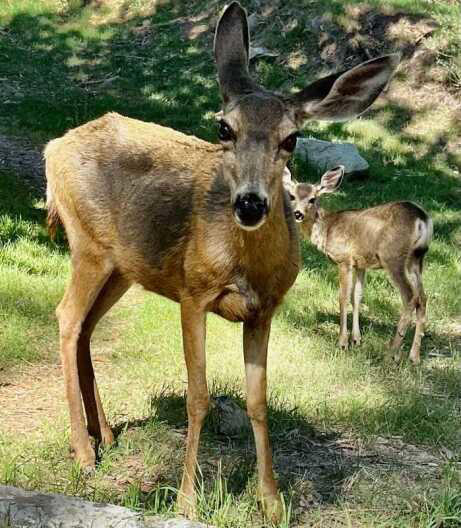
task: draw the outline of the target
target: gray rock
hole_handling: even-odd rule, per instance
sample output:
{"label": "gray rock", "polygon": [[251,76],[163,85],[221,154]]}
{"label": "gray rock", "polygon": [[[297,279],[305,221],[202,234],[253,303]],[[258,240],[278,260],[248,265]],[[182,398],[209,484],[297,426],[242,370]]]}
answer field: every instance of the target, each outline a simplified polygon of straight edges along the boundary
{"label": "gray rock", "polygon": [[338,165],[345,165],[345,174],[363,174],[368,170],[369,166],[368,162],[360,155],[356,146],[350,143],[336,143],[310,138],[300,138],[298,140],[295,155],[306,161],[321,173]]}
{"label": "gray rock", "polygon": [[77,498],[56,494],[51,494],[25,491],[11,486],[0,486],[0,526],[7,526],[13,528],[149,528],[205,528],[205,525],[182,519],[159,520],[153,519],[143,522],[142,515],[122,507],[108,504],[94,503]]}

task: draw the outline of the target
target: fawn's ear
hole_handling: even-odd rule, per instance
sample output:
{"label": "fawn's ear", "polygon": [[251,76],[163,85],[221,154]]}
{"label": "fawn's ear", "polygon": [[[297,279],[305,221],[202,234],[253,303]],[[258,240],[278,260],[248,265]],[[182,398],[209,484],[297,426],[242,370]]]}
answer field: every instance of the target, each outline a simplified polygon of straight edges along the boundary
{"label": "fawn's ear", "polygon": [[395,71],[400,61],[400,54],[390,54],[363,63],[347,71],[331,75],[316,81],[299,92],[287,98],[288,103],[293,106],[298,127],[302,127],[303,122],[310,119],[320,120],[343,121],[353,118],[365,111],[375,100],[387,85]]}
{"label": "fawn's ear", "polygon": [[292,179],[292,176],[290,171],[287,166],[286,168],[285,166],[283,173],[282,178],[284,188],[289,191],[292,189],[296,182]]}
{"label": "fawn's ear", "polygon": [[225,8],[218,22],[215,34],[214,45],[214,52],[218,73],[218,77],[223,101],[226,103],[233,98],[244,93],[251,91],[256,87],[255,83],[251,80],[248,69],[249,53],[249,32],[246,13],[239,3],[234,1]]}
{"label": "fawn's ear", "polygon": [[344,166],[340,165],[324,173],[319,184],[317,186],[317,195],[335,192],[340,186],[342,182],[345,170]]}

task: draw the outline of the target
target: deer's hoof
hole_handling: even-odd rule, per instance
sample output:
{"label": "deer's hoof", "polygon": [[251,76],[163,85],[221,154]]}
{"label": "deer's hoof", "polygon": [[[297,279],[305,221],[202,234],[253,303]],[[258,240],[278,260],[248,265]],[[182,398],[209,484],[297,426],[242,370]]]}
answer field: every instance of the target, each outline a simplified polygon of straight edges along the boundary
{"label": "deer's hoof", "polygon": [[79,464],[84,473],[89,474],[93,472],[95,468],[96,464],[96,457],[95,452],[88,441],[88,445],[83,448],[73,449],[74,453],[74,457],[75,461]]}
{"label": "deer's hoof", "polygon": [[352,336],[352,345],[357,347],[361,345],[361,335],[354,335],[356,336]]}
{"label": "deer's hoof", "polygon": [[178,513],[179,513],[188,519],[193,520],[197,519],[196,499],[195,495],[190,496],[180,492],[177,501],[177,505],[176,503]]}
{"label": "deer's hoof", "polygon": [[114,442],[114,436],[112,430],[109,428],[106,429],[101,431],[102,440],[102,444],[107,447],[107,446],[111,446]]}
{"label": "deer's hoof", "polygon": [[339,339],[338,344],[341,350],[346,351],[347,351],[348,347],[348,336],[341,336]]}
{"label": "deer's hoof", "polygon": [[279,494],[277,494],[264,497],[261,501],[264,515],[268,520],[274,524],[279,524],[282,519],[283,515],[283,509]]}

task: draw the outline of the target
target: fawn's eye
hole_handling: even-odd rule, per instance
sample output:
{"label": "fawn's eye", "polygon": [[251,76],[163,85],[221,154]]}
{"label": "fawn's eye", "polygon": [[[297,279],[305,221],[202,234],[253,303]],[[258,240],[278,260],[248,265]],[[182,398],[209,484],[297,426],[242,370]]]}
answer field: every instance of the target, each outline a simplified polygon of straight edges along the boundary
{"label": "fawn's eye", "polygon": [[310,204],[314,204],[316,199],[317,198],[313,197],[309,199],[308,202]]}
{"label": "fawn's eye", "polygon": [[294,201],[295,200],[295,196],[290,193],[289,195],[290,201]]}
{"label": "fawn's eye", "polygon": [[288,152],[293,152],[296,146],[298,134],[298,132],[295,132],[287,137],[279,146],[282,149]]}
{"label": "fawn's eye", "polygon": [[235,139],[235,134],[231,128],[225,121],[221,120],[219,124],[218,136],[221,141],[230,141]]}

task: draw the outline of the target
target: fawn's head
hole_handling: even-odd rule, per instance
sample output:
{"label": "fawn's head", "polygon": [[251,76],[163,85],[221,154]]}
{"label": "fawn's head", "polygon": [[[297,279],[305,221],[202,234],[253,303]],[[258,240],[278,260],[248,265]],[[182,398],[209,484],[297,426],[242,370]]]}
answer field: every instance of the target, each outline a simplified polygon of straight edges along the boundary
{"label": "fawn's head", "polygon": [[295,219],[298,222],[303,222],[306,218],[314,222],[317,217],[319,208],[318,199],[321,195],[334,192],[340,187],[344,174],[344,166],[338,166],[324,173],[319,184],[297,183],[284,178],[284,185],[289,195]]}
{"label": "fawn's head", "polygon": [[250,78],[248,69],[249,53],[249,35],[246,13],[238,2],[232,2],[224,11],[218,23],[215,36],[214,49],[223,104],[219,125],[219,137],[224,149],[223,173],[231,189],[231,201],[235,220],[240,227],[249,230],[257,229],[263,224],[281,191],[283,170],[295,148],[298,131],[308,119],[341,121],[355,117],[371,105],[388,83],[399,61],[399,55],[389,55],[368,61],[345,72],[338,73],[316,81],[299,92],[292,95],[284,96],[267,91]]}

